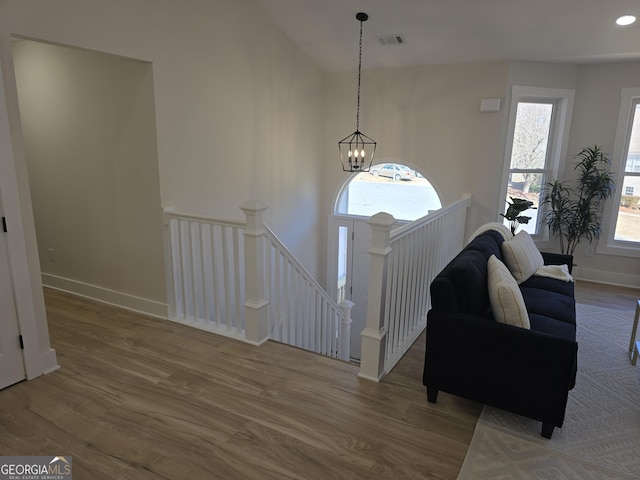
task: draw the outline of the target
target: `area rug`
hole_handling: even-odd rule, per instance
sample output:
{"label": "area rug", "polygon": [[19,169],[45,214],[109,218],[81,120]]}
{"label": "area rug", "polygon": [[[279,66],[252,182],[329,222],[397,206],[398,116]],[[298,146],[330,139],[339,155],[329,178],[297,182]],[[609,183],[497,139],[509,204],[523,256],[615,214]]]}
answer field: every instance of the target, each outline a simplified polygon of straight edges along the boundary
{"label": "area rug", "polygon": [[635,368],[631,365],[628,350],[634,312],[613,310],[587,305],[577,305],[577,336],[579,344],[577,383],[570,393],[563,427],[555,429],[550,441],[540,436],[540,422],[487,406],[483,410],[457,480],[525,480],[529,479],[578,480],[640,479],[640,361]]}

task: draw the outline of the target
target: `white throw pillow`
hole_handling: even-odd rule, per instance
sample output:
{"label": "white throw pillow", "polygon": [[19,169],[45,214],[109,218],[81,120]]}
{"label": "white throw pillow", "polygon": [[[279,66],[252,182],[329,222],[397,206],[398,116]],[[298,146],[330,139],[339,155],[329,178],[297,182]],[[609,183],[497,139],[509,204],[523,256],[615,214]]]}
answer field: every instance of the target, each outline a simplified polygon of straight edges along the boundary
{"label": "white throw pillow", "polygon": [[538,269],[544,265],[544,261],[541,254],[530,235],[525,231],[521,231],[511,239],[503,242],[502,247],[502,254],[506,265],[516,280],[518,284],[522,283],[532,276]]}
{"label": "white throw pillow", "polygon": [[513,276],[505,265],[492,254],[488,261],[488,284],[490,304],[496,321],[502,323],[520,327],[526,329],[530,329],[530,322],[522,294]]}

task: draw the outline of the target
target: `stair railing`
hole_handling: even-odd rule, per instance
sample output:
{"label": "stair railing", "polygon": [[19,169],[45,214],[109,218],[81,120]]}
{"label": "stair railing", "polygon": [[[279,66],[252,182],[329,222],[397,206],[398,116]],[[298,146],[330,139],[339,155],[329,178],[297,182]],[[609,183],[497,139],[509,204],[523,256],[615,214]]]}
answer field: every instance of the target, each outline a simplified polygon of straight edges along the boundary
{"label": "stair railing", "polygon": [[258,345],[270,339],[344,360],[349,360],[352,303],[346,300],[337,305],[312,276],[264,223],[263,214],[267,207],[260,202],[248,201],[240,207],[245,215],[245,222],[218,220],[165,210],[165,235],[169,312],[170,320]]}
{"label": "stair railing", "polygon": [[359,376],[368,380],[378,381],[391,370],[426,327],[426,318],[430,305],[429,286],[434,278],[463,247],[466,214],[472,198],[467,196],[437,211],[394,230],[396,219],[388,213],[378,213],[370,218],[369,223],[373,231],[370,249],[370,269],[367,312],[367,325],[362,334],[362,356]]}

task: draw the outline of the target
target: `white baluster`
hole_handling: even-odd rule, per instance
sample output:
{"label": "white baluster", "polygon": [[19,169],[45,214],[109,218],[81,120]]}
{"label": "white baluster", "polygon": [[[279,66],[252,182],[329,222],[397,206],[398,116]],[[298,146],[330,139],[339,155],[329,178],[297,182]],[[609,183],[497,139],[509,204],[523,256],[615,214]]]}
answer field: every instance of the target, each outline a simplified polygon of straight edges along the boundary
{"label": "white baluster", "polygon": [[351,312],[355,304],[349,300],[344,299],[338,304],[343,313],[343,317],[340,323],[340,331],[339,338],[340,342],[339,357],[342,360],[349,361],[350,357],[350,349],[351,327],[352,321]]}

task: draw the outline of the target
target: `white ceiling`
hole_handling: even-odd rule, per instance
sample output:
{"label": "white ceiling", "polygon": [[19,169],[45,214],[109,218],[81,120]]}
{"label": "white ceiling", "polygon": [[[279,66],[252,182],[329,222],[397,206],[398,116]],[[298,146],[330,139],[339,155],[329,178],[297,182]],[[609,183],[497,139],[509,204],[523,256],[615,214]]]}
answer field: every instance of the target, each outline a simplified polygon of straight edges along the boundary
{"label": "white ceiling", "polygon": [[[510,60],[582,63],[627,60],[640,60],[640,21],[628,27],[615,26],[615,18],[624,13],[640,14],[640,0],[254,0],[257,5],[305,52],[325,71],[343,71],[357,69],[359,24],[354,15],[360,11],[369,14],[369,20],[363,23],[363,68]],[[383,46],[378,43],[377,36],[402,34],[408,44]]]}

